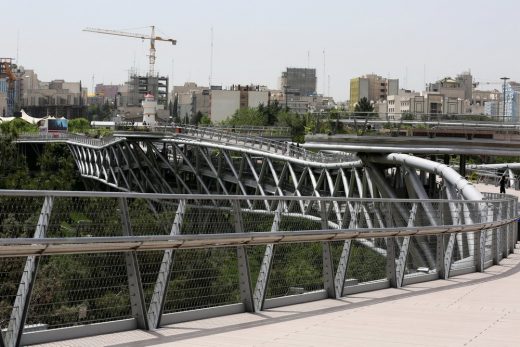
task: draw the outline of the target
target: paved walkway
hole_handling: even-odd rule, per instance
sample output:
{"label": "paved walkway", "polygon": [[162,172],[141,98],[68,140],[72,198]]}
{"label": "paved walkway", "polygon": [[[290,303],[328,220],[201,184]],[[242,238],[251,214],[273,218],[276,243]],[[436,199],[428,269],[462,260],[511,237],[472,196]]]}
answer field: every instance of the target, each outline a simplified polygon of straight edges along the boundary
{"label": "paved walkway", "polygon": [[59,342],[43,346],[218,346],[460,346],[520,346],[520,253],[515,253],[499,265],[488,268],[485,273],[474,273],[441,280],[410,285],[400,289],[388,289],[348,296],[340,300],[326,300],[272,309],[256,314],[245,313],[166,326],[156,331],[133,331]]}
{"label": "paved walkway", "polygon": [[[476,188],[478,190],[483,193],[487,192],[492,193],[497,193],[501,192],[499,186],[489,185],[491,184],[484,184],[481,183],[477,184],[473,184]],[[516,196],[516,197],[520,198],[520,192],[519,190],[515,190],[511,188],[507,188],[506,191],[507,194]]]}

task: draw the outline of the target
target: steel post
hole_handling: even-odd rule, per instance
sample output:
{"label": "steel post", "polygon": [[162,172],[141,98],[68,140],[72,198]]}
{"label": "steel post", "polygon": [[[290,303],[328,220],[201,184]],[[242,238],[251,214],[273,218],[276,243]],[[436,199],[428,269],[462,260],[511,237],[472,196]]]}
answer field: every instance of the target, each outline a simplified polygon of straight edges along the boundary
{"label": "steel post", "polygon": [[[26,261],[11,314],[8,327],[5,333],[5,343],[6,347],[15,347],[19,346],[26,320],[31,298],[32,291],[36,278],[40,257],[38,256],[29,256]],[[46,196],[44,200],[34,235],[35,239],[45,238],[51,215],[54,199],[52,196]],[[1,332],[0,335],[1,340]]]}
{"label": "steel post", "polygon": [[[131,251],[129,252],[125,252],[125,260],[127,272],[129,291],[132,314],[136,319],[138,329],[149,330],[149,325],[141,277],[136,251]],[[119,203],[121,218],[123,236],[133,236],[131,222],[128,207],[128,203],[126,198],[120,198]]]}
{"label": "steel post", "polygon": [[[251,286],[250,273],[246,248],[243,246],[238,246],[237,249],[237,255],[239,279],[239,283],[241,300],[244,305],[246,312],[254,312],[255,308]],[[233,210],[234,216],[235,232],[240,233],[245,232],[243,224],[242,216],[239,201],[233,201]]]}
{"label": "steel post", "polygon": [[[170,249],[165,251],[162,260],[153,293],[148,310],[148,321],[151,329],[155,329],[159,328],[167,292],[167,290],[171,274],[171,269],[173,265],[175,251]],[[170,235],[180,235],[186,209],[186,200],[179,200],[179,203],[171,230]]]}
{"label": "steel post", "polygon": [[[261,266],[259,272],[253,296],[255,311],[258,312],[263,310],[264,305],[267,292],[267,287],[273,259],[274,253],[274,244],[267,244],[265,250]],[[281,216],[283,209],[284,201],[279,201],[278,206],[275,212],[273,222],[271,228],[271,232],[279,231],[281,220]]]}

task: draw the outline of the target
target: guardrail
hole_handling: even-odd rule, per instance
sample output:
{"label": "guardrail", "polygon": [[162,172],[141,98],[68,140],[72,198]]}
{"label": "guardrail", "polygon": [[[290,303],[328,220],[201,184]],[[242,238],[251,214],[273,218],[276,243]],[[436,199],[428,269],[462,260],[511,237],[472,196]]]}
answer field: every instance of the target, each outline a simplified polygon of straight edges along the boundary
{"label": "guardrail", "polygon": [[[329,297],[333,298],[358,292],[442,278],[473,271],[481,271],[511,253],[516,241],[517,200],[511,196],[485,193],[485,199],[477,201],[447,200],[350,199],[334,197],[317,197],[170,195],[125,193],[26,191],[0,191],[0,324],[6,345],[41,343],[66,338],[139,328],[148,329],[176,322],[244,311],[257,311],[267,308]],[[42,331],[22,331],[30,325]]]}
{"label": "guardrail", "polygon": [[224,131],[219,131],[212,128],[186,127],[182,127],[182,134],[227,144],[244,146],[255,149],[263,150],[300,159],[323,163],[334,163],[354,160],[354,156],[343,152],[339,153],[312,152],[301,147],[297,144],[290,142],[283,142],[260,137],[252,137],[246,136],[236,133],[231,133]]}
{"label": "guardrail", "polygon": [[95,138],[79,134],[69,133],[37,133],[23,132],[18,135],[17,140],[19,142],[29,141],[33,142],[37,141],[50,142],[69,142],[82,144],[94,147],[103,147],[122,140],[123,139],[111,136],[102,138]]}
{"label": "guardrail", "polygon": [[[385,113],[342,112],[338,114],[316,113],[312,115],[321,123],[328,122],[333,130],[340,124],[351,126],[358,133],[373,133],[377,130],[379,134],[391,136],[410,135],[418,136],[421,131],[427,132],[424,136],[434,136],[448,132],[453,133],[453,136],[467,137],[469,139],[475,137],[488,138],[491,132],[494,134],[493,138],[505,140],[520,140],[520,124],[501,117],[470,114],[439,114]],[[314,132],[320,132],[318,128]],[[340,131],[336,129],[334,133]]]}
{"label": "guardrail", "polygon": [[[294,143],[278,141],[261,137],[247,136],[237,133],[223,131],[218,128],[184,126],[186,127],[150,127],[151,135],[155,134],[158,132],[181,137],[191,137],[225,144],[243,146],[249,148],[273,153],[304,160],[312,161],[320,163],[335,163],[355,160],[356,158],[350,154],[341,152],[333,153],[318,152],[318,153],[307,150]],[[65,133],[21,133],[16,141],[21,142],[27,141],[32,142],[38,141],[49,142],[68,142],[86,145],[94,147],[103,147],[124,140],[125,135],[122,133],[118,136],[113,136],[102,138],[93,138],[79,134]]]}

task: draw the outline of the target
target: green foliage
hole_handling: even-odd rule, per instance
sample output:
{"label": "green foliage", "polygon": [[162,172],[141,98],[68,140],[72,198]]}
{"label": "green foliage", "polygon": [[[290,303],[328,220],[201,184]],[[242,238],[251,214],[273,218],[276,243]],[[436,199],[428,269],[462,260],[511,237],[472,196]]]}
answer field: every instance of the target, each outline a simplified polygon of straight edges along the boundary
{"label": "green foliage", "polygon": [[29,123],[20,118],[16,118],[9,122],[4,122],[0,123],[0,132],[5,135],[9,135],[16,136],[21,133],[28,132],[38,132],[39,130],[38,126],[34,124]]}
{"label": "green foliage", "polygon": [[225,121],[221,122],[226,125],[233,126],[267,126],[267,120],[264,114],[261,113],[258,109],[250,108],[240,109],[235,112],[230,118],[228,117]]}
{"label": "green foliage", "polygon": [[278,102],[273,102],[267,106],[260,104],[258,108],[249,108],[237,110],[233,116],[229,117],[221,123],[224,125],[231,126],[270,126],[289,127],[291,130],[291,134],[293,141],[303,142],[306,126],[306,118],[295,113],[279,105]]}
{"label": "green foliage", "polygon": [[25,158],[19,151],[16,144],[13,141],[21,130],[26,128],[29,124],[24,121],[18,122],[16,119],[8,123],[0,123],[0,189],[22,189],[30,183],[28,169],[26,165]]}
{"label": "green foliage", "polygon": [[401,120],[414,120],[415,118],[414,114],[407,112],[405,113],[403,113],[401,118],[403,119]]}
{"label": "green foliage", "polygon": [[374,111],[374,107],[366,97],[362,97],[356,104],[354,110],[355,111],[357,116],[366,116],[368,112],[369,113]]}
{"label": "green foliage", "polygon": [[75,167],[74,161],[67,146],[59,144],[49,144],[44,147],[43,153],[38,159],[38,163],[39,171],[34,174],[36,176],[33,178],[34,186],[32,189],[57,190],[76,190],[79,179],[79,175]]}
{"label": "green foliage", "polygon": [[78,133],[86,133],[91,129],[90,124],[90,122],[85,118],[78,118],[70,120],[69,119],[68,126],[69,132]]}
{"label": "green foliage", "polygon": [[212,124],[211,120],[208,115],[203,115],[200,120],[199,124],[202,125],[210,125]]}

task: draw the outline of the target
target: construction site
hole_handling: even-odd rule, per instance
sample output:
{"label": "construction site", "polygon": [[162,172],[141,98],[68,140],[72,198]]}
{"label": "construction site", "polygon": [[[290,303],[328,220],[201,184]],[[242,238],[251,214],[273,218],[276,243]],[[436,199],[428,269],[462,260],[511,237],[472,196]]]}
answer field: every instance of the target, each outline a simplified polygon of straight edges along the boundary
{"label": "construction site", "polygon": [[168,101],[169,80],[167,76],[161,76],[155,72],[155,64],[156,56],[155,41],[161,41],[168,42],[175,46],[176,42],[175,39],[160,37],[155,34],[155,27],[151,25],[151,35],[146,35],[139,33],[132,33],[128,32],[94,28],[85,28],[83,31],[101,34],[134,38],[150,41],[149,55],[149,68],[148,72],[145,76],[135,73],[131,73],[129,78],[120,94],[120,100],[118,104],[118,110],[126,120],[132,120],[141,116],[141,104],[147,94],[152,94],[157,102],[157,116],[161,119],[165,120],[169,117]]}

